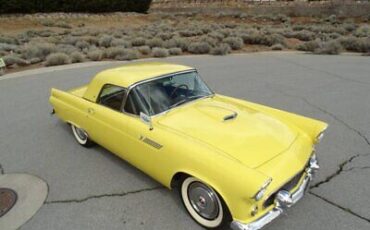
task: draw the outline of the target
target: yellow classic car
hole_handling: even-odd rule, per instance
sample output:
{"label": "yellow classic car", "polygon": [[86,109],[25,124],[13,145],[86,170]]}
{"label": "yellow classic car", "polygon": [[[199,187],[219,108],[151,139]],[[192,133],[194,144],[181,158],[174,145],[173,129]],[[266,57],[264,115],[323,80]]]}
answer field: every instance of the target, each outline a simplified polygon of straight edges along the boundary
{"label": "yellow classic car", "polygon": [[212,91],[200,77],[196,69],[187,66],[165,63],[134,63],[117,68],[106,70],[96,75],[88,85],[66,92],[55,89],[51,90],[50,102],[56,114],[60,119],[69,124],[78,143],[85,147],[90,147],[97,143],[127,161],[170,189],[177,188],[185,208],[193,219],[203,227],[211,229],[220,229],[231,224],[231,228],[241,230],[257,230],[269,223],[302,198],[314,174],[319,168],[315,152],[315,146],[323,136],[327,124],[320,121],[250,102],[217,94]]}

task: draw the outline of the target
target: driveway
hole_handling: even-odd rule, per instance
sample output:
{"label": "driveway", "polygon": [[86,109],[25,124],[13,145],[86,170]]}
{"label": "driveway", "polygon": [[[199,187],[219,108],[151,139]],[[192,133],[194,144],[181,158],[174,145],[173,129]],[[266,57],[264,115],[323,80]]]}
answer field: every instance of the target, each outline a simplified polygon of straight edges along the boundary
{"label": "driveway", "polygon": [[[36,215],[20,229],[25,230],[51,229],[55,230],[76,229],[80,230],[91,229],[200,229],[187,214],[175,192],[167,190],[147,176],[101,147],[86,149],[79,146],[75,141],[68,126],[59,121],[56,117],[50,116],[51,108],[48,102],[50,88],[55,87],[64,90],[88,83],[92,76],[101,70],[123,64],[118,62],[104,63],[51,68],[14,74],[15,77],[0,78],[0,173],[13,173],[20,172],[36,175],[46,180],[49,186],[49,195],[46,202]],[[232,55],[223,57],[207,56],[193,56],[169,58],[160,60],[195,66],[206,81],[216,92],[252,101],[326,121],[330,126],[323,141],[317,149],[321,165],[321,170],[306,197],[287,212],[287,216],[280,218],[266,228],[270,230],[309,229],[346,230],[350,229],[365,230],[370,229],[370,58],[355,56],[322,56],[286,53],[261,53],[257,54]]]}

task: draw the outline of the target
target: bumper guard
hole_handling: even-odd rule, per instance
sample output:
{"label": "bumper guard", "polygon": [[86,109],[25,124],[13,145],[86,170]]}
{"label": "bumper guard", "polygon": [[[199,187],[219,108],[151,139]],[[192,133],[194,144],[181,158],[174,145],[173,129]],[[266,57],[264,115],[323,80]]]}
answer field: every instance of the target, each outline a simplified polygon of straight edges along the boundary
{"label": "bumper guard", "polygon": [[281,190],[277,193],[275,201],[275,207],[270,211],[258,219],[253,222],[244,224],[238,221],[233,221],[231,224],[231,228],[234,230],[258,230],[262,228],[273,221],[273,220],[277,218],[283,213],[285,209],[291,207],[296,203],[304,196],[305,192],[308,188],[311,181],[315,173],[319,168],[316,158],[312,157],[308,166],[305,171],[305,176],[298,189],[294,193],[290,194],[289,191]]}

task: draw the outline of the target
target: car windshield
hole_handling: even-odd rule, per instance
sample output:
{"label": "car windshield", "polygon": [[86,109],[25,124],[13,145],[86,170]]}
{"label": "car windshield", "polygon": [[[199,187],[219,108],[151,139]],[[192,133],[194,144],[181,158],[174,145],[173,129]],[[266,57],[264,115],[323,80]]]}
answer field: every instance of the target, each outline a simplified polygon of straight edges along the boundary
{"label": "car windshield", "polygon": [[196,71],[173,75],[157,79],[147,82],[138,85],[131,90],[128,96],[125,107],[126,112],[138,115],[142,112],[148,115],[155,115],[166,111],[180,105],[197,99],[213,95],[213,93],[201,79]]}

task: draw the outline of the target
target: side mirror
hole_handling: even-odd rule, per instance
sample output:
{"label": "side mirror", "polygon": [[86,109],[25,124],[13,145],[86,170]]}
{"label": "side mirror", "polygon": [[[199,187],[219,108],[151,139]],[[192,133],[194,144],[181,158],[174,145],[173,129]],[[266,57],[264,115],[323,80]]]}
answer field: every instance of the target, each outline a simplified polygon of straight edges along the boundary
{"label": "side mirror", "polygon": [[149,126],[149,130],[153,130],[153,128],[151,118],[150,116],[142,112],[140,112],[140,120],[144,123]]}

